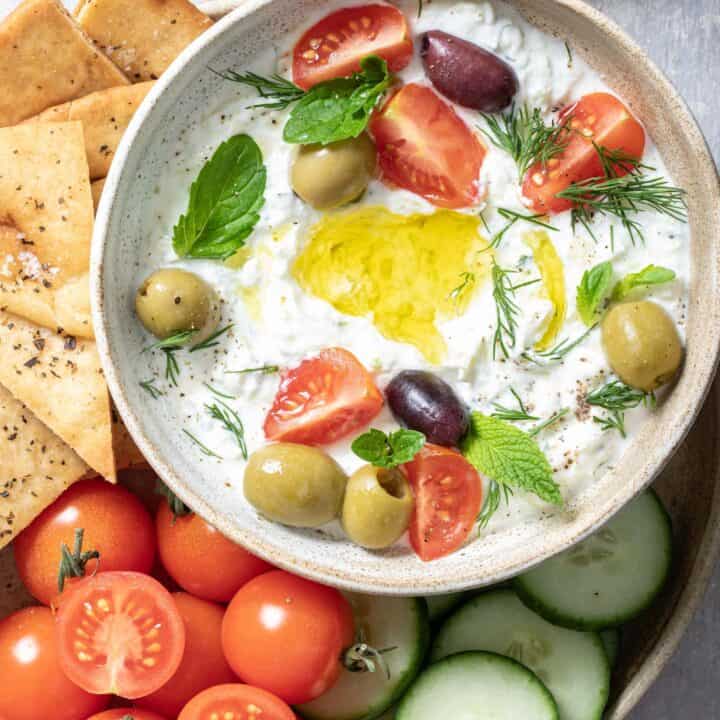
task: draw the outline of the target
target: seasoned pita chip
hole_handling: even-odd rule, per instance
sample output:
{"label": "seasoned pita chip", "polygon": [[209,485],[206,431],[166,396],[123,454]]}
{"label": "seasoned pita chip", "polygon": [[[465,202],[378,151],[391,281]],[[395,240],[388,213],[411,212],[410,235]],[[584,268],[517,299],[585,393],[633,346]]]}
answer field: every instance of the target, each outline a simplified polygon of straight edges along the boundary
{"label": "seasoned pita chip", "polygon": [[0,24],[0,127],[13,125],[50,107],[104,88],[128,84],[128,79],[86,36],[57,0],[26,0]]}
{"label": "seasoned pita chip", "polygon": [[80,25],[118,67],[134,82],[157,79],[186,46],[212,24],[212,20],[198,9],[188,0],[78,0],[75,14]]}
{"label": "seasoned pita chip", "polygon": [[114,453],[116,469],[118,472],[129,468],[140,467],[147,467],[148,465],[145,459],[135,444],[127,429],[114,406],[112,406],[111,411]]}
{"label": "seasoned pita chip", "polygon": [[0,487],[0,548],[7,544],[70,485],[84,476],[89,469],[79,456],[4,387],[0,385]]}
{"label": "seasoned pita chip", "polygon": [[43,122],[64,122],[76,120],[82,123],[91,181],[106,176],[120,140],[132,116],[152,86],[152,81],[129,86],[120,86],[96,92],[79,99],[53,107],[25,121],[26,123]]}
{"label": "seasoned pita chip", "polygon": [[21,316],[50,329],[61,328],[69,334],[93,338],[89,301],[88,273],[93,221],[93,205],[81,122],[18,125],[0,129],[0,308]]}
{"label": "seasoned pita chip", "polygon": [[19,400],[26,404],[33,413],[74,450],[93,469],[108,480],[115,481],[115,470],[109,396],[94,341],[66,336],[41,328],[21,318],[5,313],[0,313],[0,382]]}
{"label": "seasoned pita chip", "polygon": [[105,178],[98,180],[94,181],[91,185],[91,189],[94,208],[96,212],[97,210],[103,189],[105,185]]}

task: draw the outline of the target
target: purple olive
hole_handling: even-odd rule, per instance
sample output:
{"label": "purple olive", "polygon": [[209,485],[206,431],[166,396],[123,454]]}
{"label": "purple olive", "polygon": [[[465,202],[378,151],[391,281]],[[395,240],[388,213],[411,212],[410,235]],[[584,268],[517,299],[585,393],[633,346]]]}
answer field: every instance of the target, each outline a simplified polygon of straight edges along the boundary
{"label": "purple olive", "polygon": [[390,382],[385,391],[388,403],[393,413],[398,420],[409,428],[422,432],[430,443],[447,446],[456,446],[468,429],[468,415],[465,407],[449,384],[439,377],[430,372],[417,370],[407,370],[400,373]]}
{"label": "purple olive", "polygon": [[420,53],[428,77],[439,92],[460,105],[484,112],[499,112],[510,105],[518,89],[518,79],[512,67],[496,55],[470,42],[439,30],[433,30],[422,35]]}

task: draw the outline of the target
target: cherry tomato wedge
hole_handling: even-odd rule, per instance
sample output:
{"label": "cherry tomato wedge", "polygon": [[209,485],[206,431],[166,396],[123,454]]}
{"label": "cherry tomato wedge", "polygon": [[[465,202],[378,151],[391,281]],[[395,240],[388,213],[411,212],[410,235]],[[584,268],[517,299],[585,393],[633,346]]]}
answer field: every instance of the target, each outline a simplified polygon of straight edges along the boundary
{"label": "cherry tomato wedge", "polygon": [[465,541],[473,527],[481,507],[482,499],[482,482],[475,468],[457,451],[444,447],[427,443],[411,462],[403,466],[415,494],[415,509],[410,523],[409,534],[412,547],[422,560],[427,561],[442,557],[458,549]]}
{"label": "cherry tomato wedge", "polygon": [[[563,109],[560,114],[560,123],[567,122],[570,132],[561,140],[568,144],[561,153],[548,161],[544,167],[538,162],[528,170],[523,183],[523,195],[531,201],[531,208],[540,213],[559,213],[572,207],[572,201],[555,196],[572,183],[603,176],[603,167],[593,143],[612,151],[617,151],[639,160],[642,156],[645,144],[645,132],[628,108],[615,96],[601,92],[584,95],[578,102]],[[615,164],[615,170],[619,176],[626,174],[628,168]]]}
{"label": "cherry tomato wedge", "polygon": [[222,633],[223,650],[232,669],[245,681],[274,693],[288,703],[299,704],[315,699],[335,684],[341,672],[341,652],[353,643],[354,621],[350,605],[340,591],[278,570],[260,575],[240,589],[229,605],[223,620]]}
{"label": "cherry tomato wedge", "polygon": [[304,90],[322,81],[350,75],[360,69],[360,60],[369,55],[377,55],[386,60],[391,71],[399,71],[408,64],[412,56],[413,46],[406,19],[399,10],[389,5],[373,4],[342,9],[328,15],[306,31],[295,46],[293,54],[293,81]]}
{"label": "cherry tomato wedge", "polygon": [[371,120],[370,131],[375,140],[378,152],[378,162],[383,180],[421,196],[439,207],[458,208],[473,205],[480,201],[483,195],[480,183],[480,173],[487,148],[450,105],[428,86],[411,83],[401,88]]}
{"label": "cherry tomato wedge", "polygon": [[166,720],[164,717],[148,710],[143,710],[135,708],[125,708],[121,707],[104,711],[90,717],[86,720],[122,720],[129,717],[133,720]]}
{"label": "cherry tomato wedge", "polygon": [[177,670],[182,658],[185,644],[185,630],[182,618],[170,593],[156,580],[146,575],[132,572],[106,572],[87,578],[74,585],[64,597],[58,613],[57,629],[60,647],[60,664],[67,677],[80,687],[92,693],[113,693],[122,697],[133,699],[152,693],[164,685]]}
{"label": "cherry tomato wedge", "polygon": [[231,717],[235,720],[296,720],[296,716],[287,704],[267,691],[252,686],[240,684],[223,684],[208,689],[200,693],[189,702],[178,716],[178,720],[213,720]]}
{"label": "cherry tomato wedge", "polygon": [[379,412],[383,404],[383,399],[370,374],[351,352],[340,348],[330,348],[320,352],[318,356],[305,360],[297,367],[285,373],[282,379],[272,407],[267,416],[263,426],[267,439],[308,444],[326,444],[334,442],[356,431],[371,421]]}

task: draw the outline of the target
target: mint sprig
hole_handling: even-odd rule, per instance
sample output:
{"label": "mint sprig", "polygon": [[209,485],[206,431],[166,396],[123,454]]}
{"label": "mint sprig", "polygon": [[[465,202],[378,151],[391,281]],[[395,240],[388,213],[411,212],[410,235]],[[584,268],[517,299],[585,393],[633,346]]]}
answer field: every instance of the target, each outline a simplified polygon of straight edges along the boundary
{"label": "mint sprig", "polygon": [[466,458],[483,474],[500,486],[521,489],[533,493],[546,502],[559,505],[563,502],[559,487],[553,478],[553,471],[547,459],[533,438],[521,430],[507,422],[478,412],[472,412],[469,430],[461,445],[461,449]]}
{"label": "mint sprig", "polygon": [[579,315],[585,325],[589,327],[597,323],[604,310],[604,301],[609,292],[612,280],[613,270],[612,263],[608,261],[599,264],[590,269],[585,271],[576,292],[576,303]]}
{"label": "mint sprig", "polygon": [[352,451],[360,458],[378,467],[391,468],[411,461],[424,445],[426,439],[424,434],[413,430],[403,429],[387,434],[380,430],[374,428],[359,436],[354,440],[351,446]]}
{"label": "mint sprig", "polygon": [[667,283],[675,279],[676,275],[674,271],[664,267],[652,264],[635,273],[629,273],[618,282],[613,289],[612,296],[612,300],[616,301],[623,300],[632,291],[637,288],[645,288],[655,285]]}

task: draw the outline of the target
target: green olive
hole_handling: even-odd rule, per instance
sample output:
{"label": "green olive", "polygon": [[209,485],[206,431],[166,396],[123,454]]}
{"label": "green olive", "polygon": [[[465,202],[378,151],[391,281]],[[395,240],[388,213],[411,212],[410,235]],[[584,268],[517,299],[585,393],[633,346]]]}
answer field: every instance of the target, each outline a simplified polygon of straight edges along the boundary
{"label": "green olive", "polygon": [[359,545],[371,549],[378,549],[390,546],[399,539],[408,527],[414,503],[414,499],[405,475],[397,468],[388,469],[367,465],[354,472],[349,479],[346,490],[342,513],[342,523],[349,538]]}
{"label": "green olive", "polygon": [[291,183],[294,191],[306,202],[319,210],[334,208],[352,201],[364,192],[375,170],[376,162],[376,148],[367,134],[364,133],[357,137],[326,145],[311,145],[301,146],[291,169]]}
{"label": "green olive", "polygon": [[188,340],[194,343],[200,342],[208,337],[217,327],[220,317],[219,300],[214,290],[201,278],[194,273],[179,269],[167,268],[152,273],[142,284],[137,292],[135,300],[136,313],[145,328],[159,339],[165,339],[182,332],[195,331]]}
{"label": "green olive", "polygon": [[602,323],[602,341],[610,366],[623,382],[633,387],[650,392],[671,380],[679,369],[683,355],[682,344],[674,322],[661,306],[649,301],[641,301],[616,305],[609,310]]}
{"label": "green olive", "polygon": [[249,458],[244,477],[244,493],[246,498],[262,515],[274,521],[296,527],[317,527],[335,519],[340,512],[347,479],[346,475],[332,458],[317,448],[298,444],[282,442],[268,445],[256,451]]}

